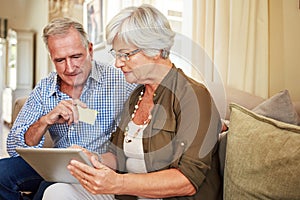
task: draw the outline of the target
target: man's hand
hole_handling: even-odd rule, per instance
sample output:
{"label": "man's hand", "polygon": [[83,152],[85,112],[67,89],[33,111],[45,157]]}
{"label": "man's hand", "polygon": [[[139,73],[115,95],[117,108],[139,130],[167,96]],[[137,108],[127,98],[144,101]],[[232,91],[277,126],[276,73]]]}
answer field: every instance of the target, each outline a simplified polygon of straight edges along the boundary
{"label": "man's hand", "polygon": [[84,108],[88,107],[86,105],[86,104],[77,99],[75,100],[64,100],[59,103],[55,108],[46,115],[44,116],[46,121],[48,125],[52,125],[56,123],[63,123],[67,122],[70,125],[73,123],[71,122],[78,123],[79,119],[79,116],[77,106],[80,106]]}
{"label": "man's hand", "polygon": [[25,143],[29,146],[33,146],[38,145],[46,131],[47,131],[48,127],[56,123],[63,123],[67,122],[70,126],[73,122],[78,124],[79,118],[77,106],[82,106],[80,107],[86,108],[87,107],[85,103],[84,103],[79,100],[62,100],[54,109],[44,116],[43,116],[30,126],[24,136],[25,138]]}

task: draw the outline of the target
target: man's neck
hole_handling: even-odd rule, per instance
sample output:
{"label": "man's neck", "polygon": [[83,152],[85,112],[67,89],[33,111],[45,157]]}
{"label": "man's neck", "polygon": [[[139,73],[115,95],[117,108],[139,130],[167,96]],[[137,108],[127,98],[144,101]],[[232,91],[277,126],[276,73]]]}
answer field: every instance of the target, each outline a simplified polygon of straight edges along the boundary
{"label": "man's neck", "polygon": [[71,97],[73,99],[79,99],[81,95],[83,88],[83,86],[67,86],[62,84],[60,88],[60,90],[64,93],[65,93]]}

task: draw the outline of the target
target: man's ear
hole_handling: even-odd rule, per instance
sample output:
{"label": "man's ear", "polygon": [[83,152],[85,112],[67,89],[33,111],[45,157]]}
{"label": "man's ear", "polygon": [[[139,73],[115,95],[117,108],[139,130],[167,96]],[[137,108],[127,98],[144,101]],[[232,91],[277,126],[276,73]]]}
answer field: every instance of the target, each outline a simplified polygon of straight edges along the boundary
{"label": "man's ear", "polygon": [[91,58],[93,61],[93,43],[89,42],[88,46],[88,50]]}

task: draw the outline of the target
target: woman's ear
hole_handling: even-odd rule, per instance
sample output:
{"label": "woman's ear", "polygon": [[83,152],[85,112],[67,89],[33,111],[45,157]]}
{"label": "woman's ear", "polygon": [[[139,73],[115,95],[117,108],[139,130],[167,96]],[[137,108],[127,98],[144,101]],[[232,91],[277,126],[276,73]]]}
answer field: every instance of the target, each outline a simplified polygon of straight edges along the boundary
{"label": "woman's ear", "polygon": [[167,59],[169,56],[169,51],[165,49],[162,49],[160,52],[160,54],[158,54],[152,58],[156,59],[163,58],[163,59]]}
{"label": "woman's ear", "polygon": [[161,53],[159,54],[157,54],[153,57],[151,58],[154,60],[159,60],[157,59],[161,58]]}
{"label": "woman's ear", "polygon": [[161,56],[163,59],[167,59],[169,55],[169,51],[165,49],[162,49],[161,52]]}

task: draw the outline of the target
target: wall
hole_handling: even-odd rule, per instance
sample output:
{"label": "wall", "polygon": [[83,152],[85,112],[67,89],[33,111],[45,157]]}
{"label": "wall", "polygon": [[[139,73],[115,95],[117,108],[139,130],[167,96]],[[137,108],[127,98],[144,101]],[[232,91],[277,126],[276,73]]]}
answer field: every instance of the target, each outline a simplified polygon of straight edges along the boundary
{"label": "wall", "polygon": [[274,94],[283,89],[288,89],[293,100],[297,100],[300,101],[300,80],[299,76],[300,72],[300,17],[299,0],[269,0],[270,14],[270,67],[270,81],[269,86],[270,96]]}
{"label": "wall", "polygon": [[[300,61],[299,57],[300,47],[300,19],[299,0],[269,0],[270,12],[270,65],[269,67],[270,71],[269,94],[270,96],[285,88],[289,90],[294,101],[295,100],[300,100],[300,90],[299,88],[300,80],[299,76],[300,72]],[[48,55],[41,38],[43,26],[48,22],[48,4],[47,0],[0,0],[0,17],[5,17],[9,19],[8,23],[9,27],[26,30],[32,30],[36,32],[36,53],[35,62],[36,68],[35,75],[35,79],[38,80],[47,75],[49,71],[48,67]],[[102,59],[107,57],[103,55],[100,51],[96,51],[96,58]],[[112,14],[107,13],[107,16]],[[108,7],[112,6],[106,5]]]}
{"label": "wall", "polygon": [[35,65],[35,79],[38,80],[42,77],[46,76],[48,73],[48,58],[47,60],[48,55],[43,43],[41,36],[42,34],[42,30],[45,25],[48,21],[48,1],[46,0],[0,0],[0,16],[4,18],[8,18],[8,27],[19,30],[28,30],[36,32],[36,40],[35,48],[36,46]]}
{"label": "wall", "polygon": [[[299,76],[300,72],[300,61],[299,57],[300,47],[300,17],[299,0],[268,0],[269,4],[269,67],[269,72],[268,95],[271,96],[284,89],[288,89],[293,100],[300,101],[300,88],[299,90],[300,80]],[[106,61],[107,55],[107,49],[103,50],[95,51],[95,58]],[[108,17],[107,21],[112,15],[115,12],[120,8],[117,5],[116,7],[111,13],[107,13]],[[111,0],[106,4],[107,8],[111,8],[115,6],[108,5],[113,2],[114,5],[116,5],[116,0]]]}
{"label": "wall", "polygon": [[[31,31],[35,32],[35,50],[36,54],[34,56],[35,69],[34,73],[35,77],[35,80],[39,80],[41,77],[45,76],[48,72],[48,56],[45,48],[41,38],[43,26],[47,23],[48,19],[48,4],[47,0],[0,0],[0,18],[8,18],[8,27],[16,30],[20,30]],[[1,98],[0,105],[0,116],[2,116],[2,98],[2,91],[5,86],[3,81],[1,81],[0,88]],[[1,69],[0,80],[4,79],[5,72],[4,69]],[[2,123],[2,117],[1,118]]]}

